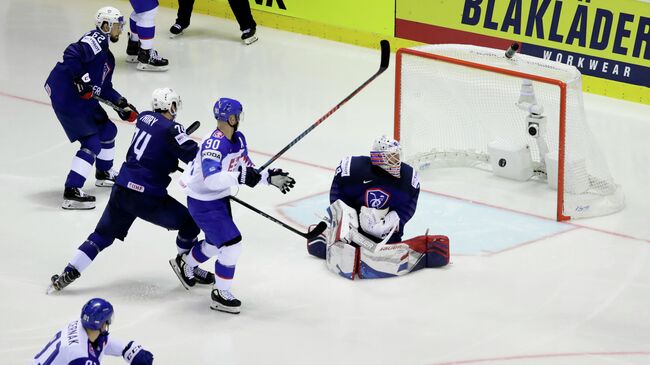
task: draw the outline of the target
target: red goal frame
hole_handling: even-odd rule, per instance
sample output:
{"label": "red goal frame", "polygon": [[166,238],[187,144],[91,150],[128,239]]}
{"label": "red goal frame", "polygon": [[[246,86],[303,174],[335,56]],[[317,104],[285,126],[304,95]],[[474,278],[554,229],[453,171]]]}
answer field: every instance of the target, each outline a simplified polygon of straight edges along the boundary
{"label": "red goal frame", "polygon": [[401,122],[400,118],[401,104],[401,80],[402,58],[404,54],[420,57],[486,71],[534,81],[557,86],[560,92],[559,128],[558,145],[558,170],[557,193],[557,204],[556,221],[566,221],[571,219],[571,217],[563,214],[564,200],[564,177],[565,155],[567,88],[567,84],[560,80],[525,73],[491,66],[429,53],[407,48],[400,48],[396,53],[395,82],[394,119],[394,138],[399,141],[400,139],[400,130]]}

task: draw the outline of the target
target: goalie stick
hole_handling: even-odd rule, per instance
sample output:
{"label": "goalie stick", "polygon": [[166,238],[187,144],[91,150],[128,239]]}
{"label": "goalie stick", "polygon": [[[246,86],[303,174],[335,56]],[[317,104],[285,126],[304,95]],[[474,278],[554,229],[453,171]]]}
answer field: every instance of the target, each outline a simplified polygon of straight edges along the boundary
{"label": "goalie stick", "polygon": [[257,171],[260,172],[267,167],[298,142],[330,116],[357,94],[388,68],[390,56],[390,44],[387,40],[383,40],[380,42],[381,54],[380,66],[377,72],[335,106],[327,112],[302,133],[292,141],[279,152],[268,160],[265,164],[260,167]]}
{"label": "goalie stick", "polygon": [[312,230],[306,233],[301,232],[296,229],[277,219],[269,215],[247,203],[233,196],[229,196],[230,199],[251,210],[274,222],[306,239],[311,239],[315,238],[325,231],[327,225],[324,221],[319,222],[317,226]]}

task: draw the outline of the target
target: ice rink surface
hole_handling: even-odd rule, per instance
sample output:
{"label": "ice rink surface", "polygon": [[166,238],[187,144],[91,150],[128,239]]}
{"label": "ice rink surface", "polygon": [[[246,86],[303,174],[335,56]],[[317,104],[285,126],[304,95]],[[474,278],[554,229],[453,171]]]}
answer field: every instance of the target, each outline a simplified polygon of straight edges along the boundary
{"label": "ice rink surface", "polygon": [[[347,281],[327,271],[323,262],[308,255],[302,238],[241,207],[234,207],[234,216],[243,235],[244,251],[237,266],[233,292],[244,302],[240,316],[210,311],[209,288],[183,289],[166,261],[175,256],[174,233],[138,220],[126,239],[105,250],[75,283],[56,295],[44,295],[51,274],[59,273],[97,223],[110,191],[95,187],[91,177],[84,190],[97,196],[97,210],[64,212],[60,207],[63,183],[78,144],[69,144],[50,106],[42,84],[67,45],[92,28],[95,10],[109,3],[129,15],[129,2],[26,0],[0,1],[0,121],[1,250],[4,256],[0,268],[0,364],[26,364],[64,323],[78,316],[81,306],[93,296],[111,300],[117,315],[110,334],[124,340],[135,339],[155,354],[155,364],[397,364],[412,365],[471,364],[650,364],[650,167],[650,107],[587,94],[585,100],[589,123],[617,182],[623,186],[628,206],[618,214],[561,224],[553,221],[553,202],[523,196],[509,183],[473,184],[475,171],[445,171],[423,174],[423,194],[408,235],[422,234],[425,227],[451,238],[452,263],[444,269],[426,269],[401,278],[370,281]],[[175,10],[163,8],[158,12],[155,46],[171,63],[167,73],[144,73],[125,63],[126,33],[111,48],[118,62],[113,85],[141,110],[147,110],[154,87],[173,87],[182,96],[183,108],[177,119],[187,125],[197,119],[203,123],[196,135],[208,134],[214,126],[211,107],[219,96],[240,99],[246,112],[240,129],[246,134],[254,160],[259,166],[374,73],[379,63],[379,51],[258,27],[259,42],[243,47],[236,22],[195,14],[185,35],[171,41],[167,31],[175,17]],[[272,165],[292,172],[298,187],[286,197],[271,187],[241,188],[238,197],[303,229],[322,213],[335,165],[345,155],[366,154],[375,136],[392,133],[394,66]],[[134,127],[118,122],[116,167],[123,159]],[[173,177],[170,193],[184,201]],[[105,357],[102,364],[122,364],[122,359]]]}

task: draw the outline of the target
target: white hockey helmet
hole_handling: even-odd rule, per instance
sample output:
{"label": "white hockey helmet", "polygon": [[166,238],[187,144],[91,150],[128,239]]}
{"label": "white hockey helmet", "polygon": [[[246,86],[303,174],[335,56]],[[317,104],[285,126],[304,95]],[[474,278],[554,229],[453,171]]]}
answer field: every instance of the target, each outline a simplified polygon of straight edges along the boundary
{"label": "white hockey helmet", "polygon": [[173,89],[169,88],[158,88],[153,91],[152,98],[152,107],[154,111],[159,110],[163,111],[167,111],[171,114],[175,116],[182,107],[182,102],[180,97]]}
{"label": "white hockey helmet", "polygon": [[104,22],[108,23],[109,28],[109,32],[113,25],[117,23],[122,28],[124,25],[124,18],[119,10],[115,8],[110,6],[106,6],[99,9],[95,17],[95,23],[98,29],[104,33],[109,33],[103,31],[102,26]]}
{"label": "white hockey helmet", "polygon": [[378,166],[385,170],[395,177],[400,177],[401,163],[401,144],[396,140],[383,135],[374,141],[370,154],[371,163],[376,166]]}

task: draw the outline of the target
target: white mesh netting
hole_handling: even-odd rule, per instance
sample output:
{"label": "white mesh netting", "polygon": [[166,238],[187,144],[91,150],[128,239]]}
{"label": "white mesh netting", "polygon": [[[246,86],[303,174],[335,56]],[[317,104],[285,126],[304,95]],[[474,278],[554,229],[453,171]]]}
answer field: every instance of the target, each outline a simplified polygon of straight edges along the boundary
{"label": "white mesh netting", "polygon": [[[504,51],[468,45],[427,45],[401,51],[401,66],[398,70],[396,126],[403,149],[404,159],[418,169],[441,167],[475,167],[492,171],[488,150],[488,143],[498,140],[514,145],[528,145],[536,172],[532,180],[548,182],[549,189],[557,189],[558,152],[560,144],[560,86],[540,80],[557,80],[566,84],[566,106],[564,154],[564,195],[557,200],[563,204],[562,215],[573,218],[597,216],[613,213],[623,208],[624,198],[619,186],[614,183],[603,155],[596,144],[587,124],[582,97],[581,74],[575,67],[518,53],[512,60],[504,57]],[[526,117],[529,113],[517,107],[524,77],[508,75],[509,70],[529,75],[524,79],[531,80],[537,104],[543,106],[547,122],[547,132],[544,137],[549,153],[541,155],[537,140],[528,134]],[[488,70],[409,53],[411,50],[466,61],[479,65],[490,66]]]}

